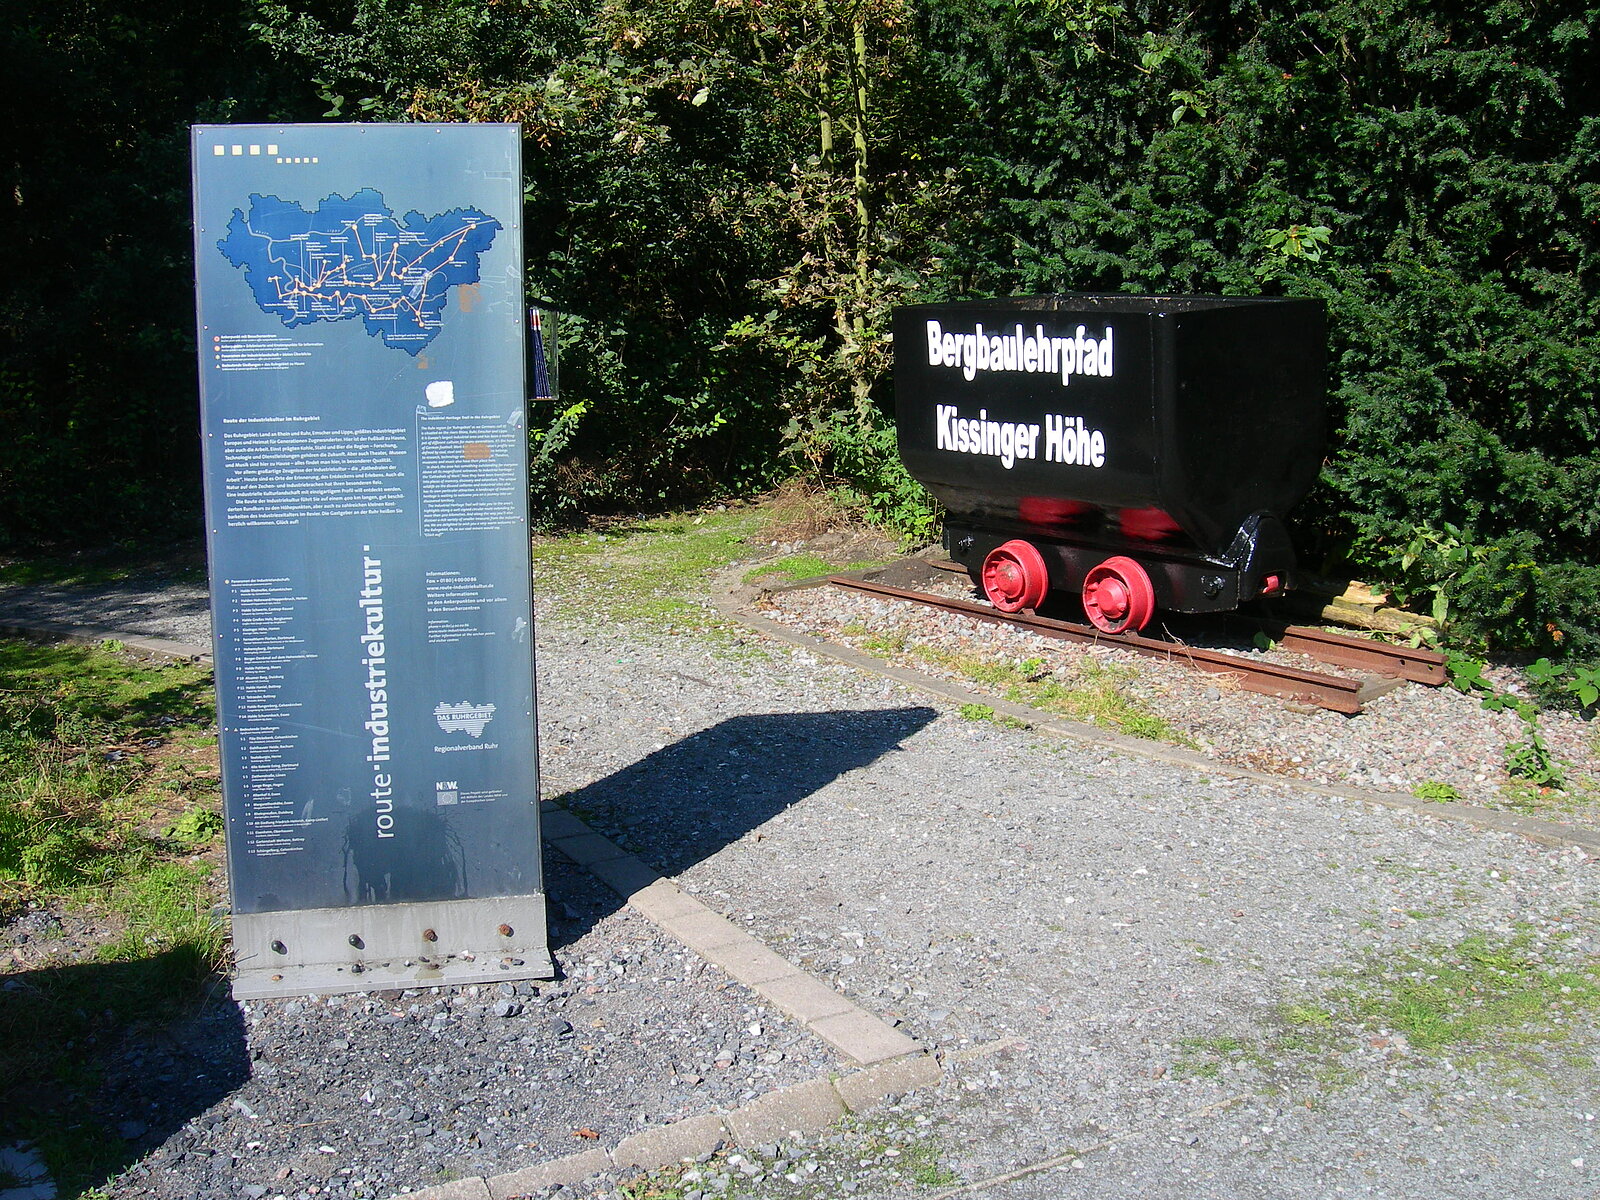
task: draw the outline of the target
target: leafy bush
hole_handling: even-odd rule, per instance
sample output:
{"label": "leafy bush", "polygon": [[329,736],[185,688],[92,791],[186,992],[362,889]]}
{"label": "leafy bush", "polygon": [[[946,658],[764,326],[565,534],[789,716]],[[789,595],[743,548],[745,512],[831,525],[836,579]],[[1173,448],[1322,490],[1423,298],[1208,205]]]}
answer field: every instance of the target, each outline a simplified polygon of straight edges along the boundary
{"label": "leafy bush", "polygon": [[790,427],[793,448],[823,479],[838,481],[842,501],[897,537],[908,546],[921,546],[938,539],[940,508],[923,487],[909,475],[898,455],[895,429],[881,418],[871,417],[864,421],[846,412],[825,420],[817,419],[803,431],[796,421]]}
{"label": "leafy bush", "polygon": [[1320,296],[1330,308],[1334,440],[1320,484],[1293,519],[1303,552],[1443,607],[1458,641],[1592,662],[1600,653],[1600,283],[1600,76],[1593,71],[1595,13],[1519,0],[1474,7],[1429,0],[1245,0],[1200,7],[1163,0],[883,0],[848,6],[817,0],[544,0],[486,5],[470,0],[210,0],[135,16],[25,0],[15,16],[26,93],[10,190],[21,226],[0,321],[0,397],[13,421],[0,453],[0,542],[145,530],[193,512],[198,490],[194,448],[184,123],[196,119],[261,119],[319,110],[339,119],[514,120],[524,124],[531,289],[566,313],[563,407],[534,415],[534,502],[547,519],[752,490],[794,466],[849,482],[863,506],[915,540],[932,528],[932,508],[899,469],[877,407],[887,399],[888,310],[899,301],[1066,290]]}

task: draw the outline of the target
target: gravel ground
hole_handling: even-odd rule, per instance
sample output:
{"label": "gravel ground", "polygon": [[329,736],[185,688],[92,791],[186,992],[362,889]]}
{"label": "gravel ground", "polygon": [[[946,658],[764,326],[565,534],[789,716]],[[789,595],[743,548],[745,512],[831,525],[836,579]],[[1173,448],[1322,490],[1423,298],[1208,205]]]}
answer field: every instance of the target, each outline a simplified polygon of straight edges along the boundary
{"label": "gravel ground", "polygon": [[646,1127],[729,1107],[838,1066],[829,1049],[629,910],[592,877],[553,855],[546,872],[559,981],[381,992],[308,999],[217,1003],[176,1029],[130,1032],[115,1045],[90,1050],[104,1085],[87,1097],[34,1096],[35,1103],[62,1106],[64,1119],[82,1119],[81,1105],[127,1140],[132,1165],[111,1191],[117,1197],[378,1197],[451,1178],[502,1172],[595,1145],[610,1145]]}
{"label": "gravel ground", "polygon": [[[1054,1171],[976,1189],[989,1196],[1107,1195],[1390,1196],[1581,1196],[1595,1191],[1595,1012],[1572,1013],[1571,1046],[1511,1062],[1474,1052],[1460,1064],[1347,1014],[1475,934],[1500,942],[1524,938],[1534,960],[1583,968],[1596,963],[1595,864],[1587,855],[1276,785],[1253,783],[942,714],[929,721],[920,697],[802,652],[781,652],[736,681],[710,651],[594,635],[581,665],[550,643],[545,670],[582,688],[542,692],[547,713],[586,714],[588,731],[546,769],[548,786],[574,788],[590,810],[628,812],[638,851],[790,957],[946,1054],[952,1081],[920,1111],[934,1117],[943,1160],[964,1180],[982,1181],[1082,1150]],[[671,712],[678,746],[746,744],[758,773],[724,753],[691,794],[711,797],[743,782],[744,836],[687,863],[680,843],[685,781],[657,770],[615,773],[615,764],[645,761]],[[816,768],[819,744],[809,713],[869,763],[849,768],[771,816],[770,784]],[[1327,1012],[1328,1034],[1296,1039],[1284,1011]],[[825,1195],[769,1176],[754,1196]],[[657,691],[656,681],[687,678],[688,697]],[[1331,997],[1346,978],[1355,997]]]}
{"label": "gravel ground", "polygon": [[[717,1156],[656,1181],[680,1193],[807,1200],[841,1196],[1124,1197],[1584,1197],[1600,1192],[1597,865],[1586,853],[1309,792],[961,717],[950,703],[757,636],[654,636],[603,622],[535,584],[541,594],[540,693],[544,787],[771,946],[937,1049],[948,1071],[943,1086],[908,1096],[884,1117],[801,1143]],[[177,1152],[182,1181],[159,1195],[312,1195],[311,1188],[430,1183],[438,1169],[509,1170],[576,1147],[571,1130],[588,1126],[612,1141],[645,1117],[663,1118],[826,1069],[824,1057],[690,964],[616,902],[583,933],[555,941],[567,976],[549,997],[433,996],[251,1004],[231,1019],[251,1077],[160,1140],[116,1194],[156,1188]],[[1407,687],[1355,719],[1304,712],[1162,671],[1140,685],[1176,700],[1160,710],[1225,759],[1265,745],[1314,777],[1489,782],[1504,731],[1467,723],[1449,694]],[[1511,1018],[1459,1046],[1402,1032],[1398,1005],[1464,964],[1483,994],[1515,989],[1537,1026]],[[589,986],[612,1041],[591,1062],[574,1050]],[[789,619],[815,629],[879,620],[869,609],[823,613],[783,602]],[[718,1058],[758,1022],[764,1033],[716,1091]],[[924,635],[994,648],[1011,635],[941,628]],[[559,1195],[616,1194],[616,1180],[596,1179]],[[492,1015],[500,999],[525,1005],[514,1017]]]}
{"label": "gravel ground", "polygon": [[208,587],[196,579],[193,565],[174,571],[141,571],[132,578],[84,586],[29,586],[13,584],[0,585],[0,618],[93,628],[158,637],[210,650],[211,630]]}
{"label": "gravel ground", "polygon": [[130,1179],[129,1195],[302,1193],[310,1181],[321,1181],[321,1195],[386,1195],[405,1187],[541,1161],[595,1144],[609,1145],[645,1127],[743,1103],[778,1086],[812,1077],[837,1064],[827,1048],[618,904],[616,897],[584,872],[557,861],[549,873],[549,894],[558,915],[551,937],[562,977],[560,981],[382,993],[301,1001],[255,1001],[241,1005],[251,1060],[250,1079],[197,1123],[209,1131],[190,1144],[184,1135],[151,1160],[143,1189]]}

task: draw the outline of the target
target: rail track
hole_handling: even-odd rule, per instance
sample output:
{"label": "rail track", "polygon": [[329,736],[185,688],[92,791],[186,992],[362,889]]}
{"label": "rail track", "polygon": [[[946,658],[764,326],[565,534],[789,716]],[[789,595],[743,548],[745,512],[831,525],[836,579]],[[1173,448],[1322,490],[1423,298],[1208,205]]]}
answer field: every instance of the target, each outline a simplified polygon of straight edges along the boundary
{"label": "rail track", "polygon": [[886,577],[916,583],[918,567],[962,571],[957,565],[906,560],[886,568],[829,576],[817,583],[938,609],[1071,642],[1102,644],[1184,664],[1199,671],[1230,676],[1244,689],[1322,707],[1348,715],[1359,713],[1364,703],[1408,682],[1438,687],[1446,681],[1444,656],[1430,651],[1392,645],[1273,620],[1230,614],[1227,621],[1265,634],[1281,647],[1361,674],[1352,676],[1322,673],[1164,638],[1135,634],[1108,635],[1095,627],[1029,613],[1006,614],[982,603],[945,596],[885,582]]}

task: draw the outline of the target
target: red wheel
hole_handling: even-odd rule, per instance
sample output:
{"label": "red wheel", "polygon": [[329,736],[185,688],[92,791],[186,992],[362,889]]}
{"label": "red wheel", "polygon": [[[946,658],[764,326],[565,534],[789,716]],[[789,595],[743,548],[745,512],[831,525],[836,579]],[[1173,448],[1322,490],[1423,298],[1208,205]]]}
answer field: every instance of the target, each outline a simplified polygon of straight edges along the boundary
{"label": "red wheel", "polygon": [[1138,632],[1148,623],[1155,610],[1154,590],[1147,572],[1131,558],[1118,556],[1106,560],[1089,571],[1083,586],[1083,602],[1086,613],[1094,626],[1107,633]]}
{"label": "red wheel", "polygon": [[1028,542],[1019,539],[1006,542],[989,553],[982,564],[980,578],[985,595],[998,610],[1011,613],[1038,607],[1047,593],[1049,584],[1047,568],[1038,550]]}

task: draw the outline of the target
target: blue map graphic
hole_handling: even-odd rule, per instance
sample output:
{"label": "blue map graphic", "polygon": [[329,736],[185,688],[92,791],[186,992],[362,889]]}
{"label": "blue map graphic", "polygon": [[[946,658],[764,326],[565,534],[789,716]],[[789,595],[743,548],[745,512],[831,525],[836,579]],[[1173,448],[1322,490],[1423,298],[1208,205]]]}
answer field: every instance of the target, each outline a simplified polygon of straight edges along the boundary
{"label": "blue map graphic", "polygon": [[257,306],[289,327],[360,317],[369,335],[380,337],[386,346],[416,355],[440,333],[449,288],[479,282],[479,258],[491,245],[502,224],[476,208],[458,208],[430,217],[414,211],[397,220],[378,191],[366,187],[345,198],[333,194],[320,201],[314,213],[276,197],[251,194],[248,213],[236,208],[218,249],[233,266],[243,269]]}

